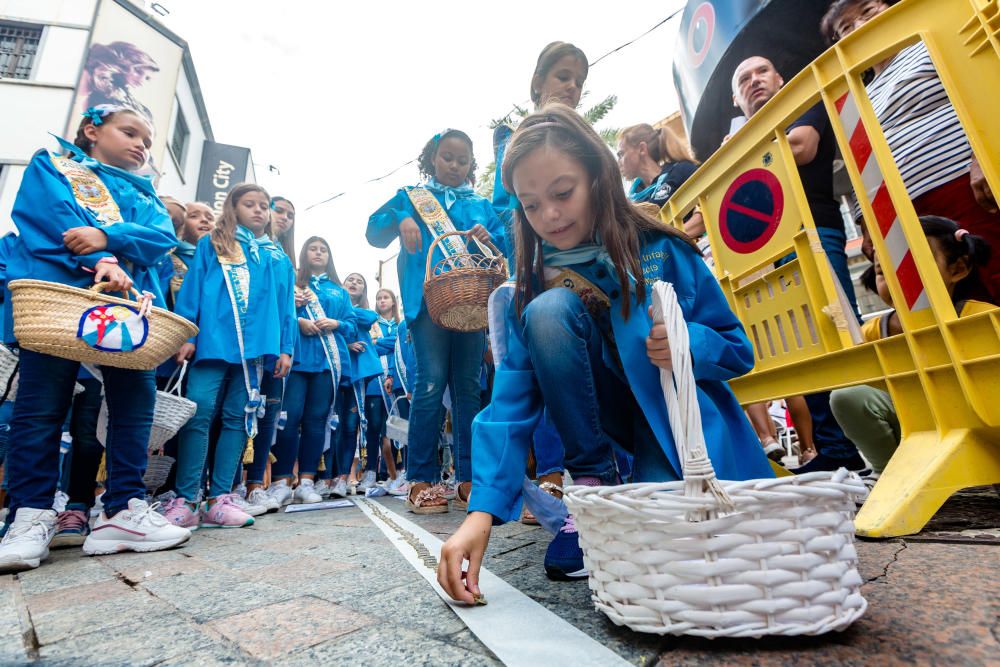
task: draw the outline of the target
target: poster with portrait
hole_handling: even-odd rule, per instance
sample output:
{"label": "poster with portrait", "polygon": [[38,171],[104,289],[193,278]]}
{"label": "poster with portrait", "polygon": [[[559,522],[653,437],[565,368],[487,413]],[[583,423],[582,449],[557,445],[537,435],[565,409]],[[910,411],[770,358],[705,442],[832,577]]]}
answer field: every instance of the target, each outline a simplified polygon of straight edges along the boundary
{"label": "poster with portrait", "polygon": [[100,0],[99,6],[67,130],[67,135],[71,140],[75,135],[84,110],[100,104],[112,104],[133,109],[149,120],[154,130],[149,162],[143,173],[156,174],[165,157],[165,149],[169,136],[169,126],[184,48],[168,36],[170,32],[158,28],[153,19],[145,17],[141,9],[127,4],[127,0]]}

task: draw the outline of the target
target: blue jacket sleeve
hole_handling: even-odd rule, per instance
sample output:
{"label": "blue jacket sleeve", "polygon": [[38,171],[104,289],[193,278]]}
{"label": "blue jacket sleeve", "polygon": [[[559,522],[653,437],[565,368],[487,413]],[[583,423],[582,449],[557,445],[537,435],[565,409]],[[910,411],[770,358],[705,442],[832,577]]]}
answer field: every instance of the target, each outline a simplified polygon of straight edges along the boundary
{"label": "blue jacket sleeve", "polygon": [[178,243],[171,220],[162,202],[157,197],[149,197],[147,205],[137,207],[139,212],[135,221],[118,223],[100,228],[107,235],[107,249],[117,256],[140,266],[153,266]]}
{"label": "blue jacket sleeve", "polygon": [[485,226],[492,238],[494,243],[505,257],[511,258],[511,249],[509,246],[509,241],[506,237],[506,228],[498,216],[492,204],[488,200],[483,200],[484,208],[487,212]]}
{"label": "blue jacket sleeve", "polygon": [[385,249],[399,234],[399,223],[404,219],[415,215],[405,190],[399,190],[393,198],[384,204],[374,213],[370,216],[366,232],[366,238],[372,246]]}
{"label": "blue jacket sleeve", "polygon": [[516,315],[511,304],[507,312],[507,353],[496,369],[491,403],[475,418],[473,425],[473,487],[475,491],[470,501],[468,511],[482,511],[493,515],[499,523],[517,519],[521,486],[532,436],[543,412],[543,400],[520,327],[514,323]]}
{"label": "blue jacket sleeve", "polygon": [[374,325],[378,318],[377,314],[373,311],[365,308],[355,307],[354,309],[355,321],[359,333],[362,332],[368,332],[373,324]]}
{"label": "blue jacket sleeve", "polygon": [[357,325],[355,319],[354,309],[350,304],[349,300],[346,296],[339,301],[340,307],[333,313],[327,313],[328,317],[338,320],[339,325],[337,330],[343,337],[346,343],[350,343],[355,341],[357,336]]}
{"label": "blue jacket sleeve", "polygon": [[55,167],[45,150],[36,153],[24,174],[11,214],[23,243],[32,255],[62,264],[70,270],[93,269],[100,259],[113,256],[111,252],[101,251],[84,255],[73,255],[64,245],[62,233],[73,228],[85,226],[100,227],[95,218],[77,203],[64,176]]}
{"label": "blue jacket sleeve", "polygon": [[[189,266],[175,302],[175,313],[195,323],[199,321],[201,307],[204,294],[203,289],[208,272],[209,262],[215,262],[215,255],[210,242],[210,236],[206,235],[198,244],[194,257]],[[188,341],[197,344],[197,335]]]}
{"label": "blue jacket sleeve", "polygon": [[741,323],[731,309],[716,279],[698,256],[690,252],[676,252],[676,260],[686,262],[694,280],[695,289],[693,303],[687,317],[695,380],[728,380],[746,374],[754,367],[754,354],[752,346]]}
{"label": "blue jacket sleeve", "polygon": [[298,320],[294,298],[295,274],[291,262],[285,257],[277,266],[278,270],[284,271],[285,275],[282,285],[282,290],[279,296],[279,311],[281,318],[280,354],[293,355],[299,333]]}
{"label": "blue jacket sleeve", "polygon": [[384,335],[378,339],[375,343],[376,352],[381,356],[386,355],[393,355],[395,349],[396,339],[396,334]]}

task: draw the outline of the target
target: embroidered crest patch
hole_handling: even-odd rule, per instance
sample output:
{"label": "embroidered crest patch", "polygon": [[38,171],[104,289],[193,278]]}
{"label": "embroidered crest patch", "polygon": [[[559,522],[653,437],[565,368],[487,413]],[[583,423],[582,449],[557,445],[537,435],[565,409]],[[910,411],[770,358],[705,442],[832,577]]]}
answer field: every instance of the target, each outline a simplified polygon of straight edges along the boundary
{"label": "embroidered crest patch", "polygon": [[77,336],[89,346],[100,351],[113,352],[130,352],[142,346],[147,341],[149,327],[147,319],[139,315],[138,310],[128,306],[109,304],[88,308],[80,318]]}

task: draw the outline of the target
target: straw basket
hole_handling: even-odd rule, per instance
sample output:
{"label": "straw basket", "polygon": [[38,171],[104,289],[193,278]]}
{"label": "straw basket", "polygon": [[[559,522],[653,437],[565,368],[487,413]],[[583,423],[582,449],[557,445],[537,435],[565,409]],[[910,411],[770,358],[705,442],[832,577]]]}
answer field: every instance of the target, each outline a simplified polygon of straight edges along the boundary
{"label": "straw basket", "polygon": [[19,357],[16,352],[1,344],[0,345],[0,403],[7,400],[14,400],[16,396],[16,391],[17,377],[19,365]]}
{"label": "straw basket", "polygon": [[710,637],[758,637],[766,635],[813,635],[844,629],[863,614],[868,604],[861,595],[854,539],[855,498],[865,494],[862,481],[845,470],[731,483],[717,480],[705,449],[685,323],[671,285],[660,282],[654,287],[654,310],[665,311],[674,369],[660,372],[670,420],[684,472],[684,482],[567,488],[565,499],[575,517],[595,605],[615,623],[642,632]]}
{"label": "straw basket", "polygon": [[[474,332],[486,329],[488,318],[488,302],[490,294],[507,279],[507,269],[503,256],[492,242],[475,239],[466,232],[455,232],[444,233],[435,239],[427,254],[424,288],[424,300],[431,318],[437,325],[449,330],[461,332]],[[467,236],[467,240],[475,240],[482,253],[461,253],[445,258],[432,267],[433,249],[445,238],[453,235]]]}
{"label": "straw basket", "polygon": [[[92,364],[151,371],[177,351],[186,340],[197,334],[198,328],[184,318],[159,308],[154,308],[144,317],[139,313],[136,302],[103,294],[105,284],[99,283],[88,289],[37,280],[17,280],[9,283],[12,296],[15,335],[21,347],[50,355]],[[116,326],[119,333],[110,335],[103,340],[88,344],[85,340],[89,320],[99,315],[107,320],[106,331],[111,332]],[[124,328],[130,332],[129,345],[119,350],[108,339],[120,337]]]}
{"label": "straw basket", "polygon": [[398,396],[394,400],[390,408],[389,416],[387,417],[385,429],[387,437],[391,440],[397,441],[401,446],[406,445],[408,440],[408,432],[409,424],[408,420],[400,416],[397,405],[398,406],[399,401],[406,396]]}
{"label": "straw basket", "polygon": [[[194,416],[197,406],[195,402],[181,396],[181,386],[187,367],[186,361],[173,372],[163,391],[157,391],[153,418],[148,445],[148,452],[162,452],[164,445]],[[102,401],[97,426],[97,432],[100,442],[106,443],[108,424],[108,409],[106,401]]]}

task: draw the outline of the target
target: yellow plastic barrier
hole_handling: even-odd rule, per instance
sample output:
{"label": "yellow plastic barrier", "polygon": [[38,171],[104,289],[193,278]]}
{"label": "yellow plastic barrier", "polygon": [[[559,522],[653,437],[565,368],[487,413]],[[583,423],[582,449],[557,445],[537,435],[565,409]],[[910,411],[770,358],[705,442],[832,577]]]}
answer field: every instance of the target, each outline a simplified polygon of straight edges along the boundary
{"label": "yellow plastic barrier", "polygon": [[[1000,483],[1000,309],[958,320],[861,80],[861,74],[873,64],[923,39],[994,193],[1000,191],[1000,127],[994,116],[1000,101],[1000,9],[996,0],[904,0],[821,55],[782,89],[667,202],[660,216],[677,227],[697,204],[705,218],[720,283],[754,344],[758,362],[753,372],[731,384],[743,404],[867,383],[886,389],[896,404],[903,441],[856,520],[857,533],[874,538],[918,533],[951,494],[965,487]],[[861,344],[821,247],[785,133],[789,124],[821,99],[828,113],[905,332],[874,343]],[[772,263],[794,251],[797,258],[775,269]]]}

